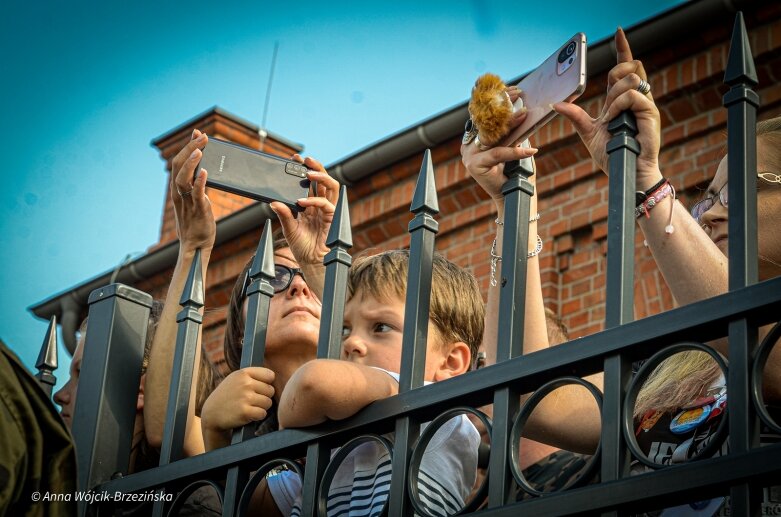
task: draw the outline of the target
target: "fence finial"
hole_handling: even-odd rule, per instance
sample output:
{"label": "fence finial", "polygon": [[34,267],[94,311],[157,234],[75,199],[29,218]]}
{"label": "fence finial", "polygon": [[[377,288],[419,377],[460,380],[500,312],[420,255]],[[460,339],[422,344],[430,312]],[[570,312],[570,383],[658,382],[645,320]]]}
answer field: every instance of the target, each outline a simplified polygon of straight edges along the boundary
{"label": "fence finial", "polygon": [[424,209],[427,213],[435,214],[439,213],[438,199],[434,176],[434,169],[430,150],[426,149],[414,192],[410,208],[410,212],[417,214]]}
{"label": "fence finial", "polygon": [[57,336],[57,321],[54,314],[50,320],[48,328],[37,360],[35,366],[38,371],[36,377],[46,392],[50,395],[56,382],[56,377],[52,374],[58,367]]}
{"label": "fence finial", "polygon": [[271,220],[267,219],[265,223],[261,238],[258,244],[254,258],[248,274],[250,279],[255,280],[262,274],[269,278],[274,278],[274,256],[271,226]]}
{"label": "fence finial", "polygon": [[758,82],[756,71],[742,12],[738,12],[736,16],[724,79],[724,83],[731,86],[740,83],[749,83],[756,86]]}
{"label": "fence finial", "polygon": [[353,246],[351,225],[349,211],[349,206],[347,196],[347,187],[343,184],[340,188],[339,200],[335,208],[335,214],[326,241],[326,246],[332,249],[338,245],[346,250]]}
{"label": "fence finial", "polygon": [[185,306],[189,306],[199,308],[204,305],[204,290],[202,269],[201,260],[201,251],[199,247],[195,252],[192,265],[189,272],[180,300],[180,305]]}

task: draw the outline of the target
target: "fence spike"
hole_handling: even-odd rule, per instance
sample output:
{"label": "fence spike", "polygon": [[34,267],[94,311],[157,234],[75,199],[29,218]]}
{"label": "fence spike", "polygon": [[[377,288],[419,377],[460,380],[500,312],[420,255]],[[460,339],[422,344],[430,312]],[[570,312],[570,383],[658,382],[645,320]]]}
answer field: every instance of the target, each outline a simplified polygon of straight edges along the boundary
{"label": "fence spike", "polygon": [[326,241],[326,246],[332,249],[338,245],[346,250],[353,246],[349,207],[347,196],[347,187],[343,184],[340,189],[339,201],[336,204],[334,217]]}
{"label": "fence spike", "polygon": [[36,377],[46,392],[50,395],[56,383],[56,377],[52,374],[58,367],[57,334],[57,324],[56,315],[53,315],[50,320],[48,328],[38,357],[35,366],[38,371]]}
{"label": "fence spike", "polygon": [[738,12],[736,16],[724,79],[724,83],[731,86],[740,83],[749,83],[756,86],[758,82],[756,71],[742,12]]}
{"label": "fence spike", "polygon": [[204,305],[204,290],[202,270],[201,259],[201,251],[199,247],[195,252],[192,265],[189,272],[180,300],[180,305],[184,306],[200,308]]}
{"label": "fence spike", "polygon": [[261,238],[258,244],[253,262],[248,273],[250,279],[255,280],[262,274],[269,278],[274,278],[275,273],[274,266],[275,266],[273,256],[274,254],[271,227],[271,220],[267,219],[265,223]]}
{"label": "fence spike", "polygon": [[434,169],[430,149],[426,149],[414,192],[410,208],[410,212],[417,214],[419,212],[424,210],[429,213],[434,214],[439,213],[438,199],[435,182]]}

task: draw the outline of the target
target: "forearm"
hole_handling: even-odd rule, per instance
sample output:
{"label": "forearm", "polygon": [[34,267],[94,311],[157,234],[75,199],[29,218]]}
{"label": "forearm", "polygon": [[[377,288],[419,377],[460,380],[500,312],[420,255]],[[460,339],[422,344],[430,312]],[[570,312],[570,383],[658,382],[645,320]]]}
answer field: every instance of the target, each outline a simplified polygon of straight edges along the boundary
{"label": "forearm", "polygon": [[[524,340],[524,348],[523,353],[529,353],[548,347],[547,335],[539,265],[539,254],[527,258],[526,285],[517,288],[525,288]],[[496,362],[497,353],[500,295],[503,261],[496,261],[496,269],[494,273],[497,285],[489,287],[488,299],[486,311],[486,323],[483,346],[486,352],[486,364],[492,364]],[[537,240],[537,221],[529,221],[529,233],[528,252],[532,252],[536,248]],[[496,240],[496,253],[501,255],[504,225],[498,225]],[[504,201],[496,201],[498,221],[504,221]],[[536,195],[531,198],[530,219],[536,219],[537,207]]]}
{"label": "forearm", "polygon": [[398,384],[386,372],[366,366],[345,361],[320,359],[303,365],[289,380],[281,396],[278,415],[281,427],[303,427],[315,425],[330,420],[338,420],[350,417],[374,401],[389,397],[398,393]]}
{"label": "forearm", "polygon": [[[162,444],[175,349],[178,330],[176,318],[181,308],[179,302],[196,251],[182,247],[177,261],[151,348],[148,368],[146,374],[144,414],[146,435],[151,445],[159,448]],[[188,415],[187,437],[200,436],[200,428],[196,429],[192,422],[194,416],[200,353],[200,332],[194,357],[196,356]],[[204,250],[201,255],[203,273],[205,277],[211,250]],[[199,446],[191,447],[190,438],[186,438],[185,450],[188,455],[198,453]]]}

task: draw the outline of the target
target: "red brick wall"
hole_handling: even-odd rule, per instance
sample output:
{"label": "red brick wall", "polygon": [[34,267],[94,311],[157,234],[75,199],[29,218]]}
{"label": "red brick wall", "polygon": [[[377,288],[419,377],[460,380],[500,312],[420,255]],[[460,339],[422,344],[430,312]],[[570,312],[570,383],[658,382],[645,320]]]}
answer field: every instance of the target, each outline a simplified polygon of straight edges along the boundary
{"label": "red brick wall", "polygon": [[[596,170],[570,124],[559,116],[536,135],[534,144],[541,149],[538,160],[539,230],[544,242],[541,263],[546,304],[562,316],[573,338],[602,330],[604,317],[607,217],[607,176]],[[663,133],[662,172],[671,179],[685,205],[689,206],[712,176],[724,150],[726,113],[720,101],[727,88],[722,84],[731,27],[718,27],[648,56],[642,56],[662,118]],[[432,149],[441,213],[437,249],[456,262],[472,270],[486,292],[489,278],[489,249],[495,232],[493,204],[468,176],[459,157],[460,134],[453,139]],[[354,243],[353,254],[408,246],[407,226],[412,216],[408,210],[422,158],[422,152],[376,172],[350,188],[349,196]],[[227,243],[214,253],[208,274],[204,345],[216,362],[221,358],[222,332],[229,293],[236,276],[256,246],[259,228]],[[781,114],[781,8],[771,7],[749,19],[750,37],[760,83],[756,90],[761,100],[760,119]],[[636,251],[635,312],[638,319],[673,307],[673,300],[638,232]],[[604,101],[606,74],[590,78],[588,88],[578,103],[592,114],[598,114]],[[144,282],[140,287],[161,298],[170,271]],[[161,242],[172,238],[172,214],[166,205]],[[188,131],[161,152],[169,158],[188,138]],[[226,201],[217,211],[221,215],[237,208]]]}

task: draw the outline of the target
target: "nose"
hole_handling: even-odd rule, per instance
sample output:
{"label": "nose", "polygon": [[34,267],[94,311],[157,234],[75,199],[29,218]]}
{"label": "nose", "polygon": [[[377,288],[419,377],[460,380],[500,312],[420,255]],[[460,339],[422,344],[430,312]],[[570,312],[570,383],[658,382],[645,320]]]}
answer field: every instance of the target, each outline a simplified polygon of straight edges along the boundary
{"label": "nose", "polygon": [[70,381],[68,381],[61,389],[56,392],[53,398],[55,402],[63,408],[69,404],[71,398],[70,389]]}
{"label": "nose", "polygon": [[726,222],[728,218],[728,209],[724,207],[718,198],[716,201],[700,218],[701,222],[711,228],[715,226],[716,224]]}
{"label": "nose", "polygon": [[311,296],[312,293],[308,285],[300,273],[294,276],[288,289],[285,295],[289,297],[300,296]]}
{"label": "nose", "polygon": [[342,347],[344,359],[349,359],[353,357],[362,357],[366,355],[366,346],[362,339],[355,334],[351,334],[343,340]]}

